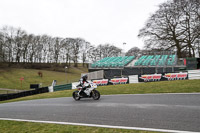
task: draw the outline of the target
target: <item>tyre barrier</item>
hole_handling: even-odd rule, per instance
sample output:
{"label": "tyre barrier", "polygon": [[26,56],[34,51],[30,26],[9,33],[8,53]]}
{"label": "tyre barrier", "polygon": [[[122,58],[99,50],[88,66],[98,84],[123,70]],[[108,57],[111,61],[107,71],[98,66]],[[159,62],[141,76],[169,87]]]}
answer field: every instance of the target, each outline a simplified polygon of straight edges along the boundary
{"label": "tyre barrier", "polygon": [[0,101],[8,100],[22,97],[33,95],[43,93],[49,92],[49,91],[48,87],[42,87],[44,88],[39,88],[35,90],[25,91],[17,93],[4,94],[0,94]]}

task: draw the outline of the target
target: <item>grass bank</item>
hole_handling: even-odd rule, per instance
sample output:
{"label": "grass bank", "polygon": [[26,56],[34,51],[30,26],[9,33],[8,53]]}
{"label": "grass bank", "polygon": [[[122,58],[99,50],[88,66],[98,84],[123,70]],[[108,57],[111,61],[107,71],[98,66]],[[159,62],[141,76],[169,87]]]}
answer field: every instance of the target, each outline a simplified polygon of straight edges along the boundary
{"label": "grass bank", "polygon": [[[99,86],[98,89],[100,91],[101,95],[121,94],[137,94],[156,93],[189,93],[200,92],[200,80],[181,80],[179,81],[170,81],[150,82],[146,83],[130,84],[113,85],[105,86]],[[27,100],[38,99],[50,98],[67,97],[71,97],[74,90],[65,90],[63,91],[59,91],[51,93],[46,93],[30,96],[25,97],[21,98],[4,101],[0,101],[0,103],[10,102]]]}
{"label": "grass bank", "polygon": [[67,125],[51,124],[38,123],[26,122],[4,121],[0,120],[0,128],[2,133],[89,133],[87,132],[92,133],[154,133],[156,132],[144,131],[129,130],[123,129],[105,128],[94,127],[78,126]]}
{"label": "grass bank", "polygon": [[[20,69],[12,68],[4,69],[0,69],[0,88],[14,89],[23,90],[27,90],[30,88],[30,84],[40,84],[43,86],[50,86],[53,80],[57,80],[57,84],[63,84],[73,82],[79,80],[80,78],[81,73],[86,72],[87,72],[87,70],[83,68],[72,68],[74,67],[67,69],[67,73],[63,72],[50,71],[46,70],[28,69]],[[42,71],[43,77],[40,77],[38,74],[39,70],[41,73]],[[24,77],[24,79],[22,82],[22,86],[21,84],[20,77]]]}
{"label": "grass bank", "polygon": [[0,90],[0,94],[6,94],[13,93],[17,93],[21,91],[17,90],[11,89],[13,90]]}

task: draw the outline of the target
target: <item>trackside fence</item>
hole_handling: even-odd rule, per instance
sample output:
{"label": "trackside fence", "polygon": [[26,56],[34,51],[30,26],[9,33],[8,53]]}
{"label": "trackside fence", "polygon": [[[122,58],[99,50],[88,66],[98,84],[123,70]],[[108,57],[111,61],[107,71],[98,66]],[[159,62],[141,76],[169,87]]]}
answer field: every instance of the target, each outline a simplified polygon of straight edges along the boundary
{"label": "trackside fence", "polygon": [[[101,79],[91,80],[91,81],[99,86],[111,85],[122,84],[136,83],[149,82],[165,81],[180,80],[185,80],[200,79],[200,70],[189,70],[189,71],[174,73],[169,73],[155,74],[151,74],[135,75],[131,75],[127,77],[119,78],[105,79]],[[74,82],[72,86],[72,90],[73,89],[77,88],[75,87],[78,83],[79,82]]]}

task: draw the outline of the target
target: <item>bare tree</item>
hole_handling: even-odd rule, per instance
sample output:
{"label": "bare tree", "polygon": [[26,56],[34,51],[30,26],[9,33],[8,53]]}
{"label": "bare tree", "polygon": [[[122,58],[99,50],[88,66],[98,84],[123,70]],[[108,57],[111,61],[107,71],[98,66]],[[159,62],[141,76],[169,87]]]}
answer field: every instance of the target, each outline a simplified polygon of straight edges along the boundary
{"label": "bare tree", "polygon": [[46,35],[42,35],[41,38],[42,52],[42,62],[47,62],[48,60],[48,54],[49,44],[48,46],[50,37]]}
{"label": "bare tree", "polygon": [[70,41],[72,48],[72,59],[74,63],[74,66],[77,67],[78,67],[78,61],[79,57],[80,47],[82,44],[83,42],[84,44],[85,40],[80,38],[75,38],[77,39],[70,39]]}
{"label": "bare tree", "polygon": [[0,30],[0,62],[4,62],[4,56],[5,52],[4,54],[5,49],[4,51],[4,46],[2,45],[4,45],[3,41],[4,43],[3,38],[4,40],[3,34]]}
{"label": "bare tree", "polygon": [[53,39],[54,45],[54,59],[57,64],[58,62],[59,57],[61,46],[62,48],[61,41],[62,39],[57,37]]}
{"label": "bare tree", "polygon": [[84,40],[81,46],[80,53],[81,53],[81,57],[83,65],[84,68],[86,60],[90,61],[89,60],[89,57],[91,52],[89,51],[93,49],[90,48],[92,48],[90,43],[85,41]]}
{"label": "bare tree", "polygon": [[171,1],[167,1],[167,2],[160,5],[158,10],[149,18],[144,28],[141,29],[138,36],[144,38],[145,40],[145,47],[150,49],[155,47],[163,49],[168,50],[176,48],[178,57],[182,57],[182,52],[185,48],[189,51],[189,55],[190,57],[194,57],[195,56],[195,52],[194,45],[195,40],[199,38],[199,31],[200,23],[197,21],[198,17],[196,11],[196,6],[200,4],[199,0],[175,0]]}
{"label": "bare tree", "polygon": [[13,55],[13,51],[14,51],[13,47],[14,43],[13,45],[14,39],[13,41],[14,37],[14,33],[15,29],[12,27],[4,26],[1,30],[3,34],[3,38],[2,43],[3,45],[1,46],[5,47],[2,49],[6,50],[4,52],[4,61],[9,62],[13,62],[13,57],[14,59]]}
{"label": "bare tree", "polygon": [[120,56],[122,51],[123,50],[115,46],[111,45],[107,43],[107,44],[102,45],[98,45],[97,48],[97,55],[99,58],[100,59],[111,56]]}
{"label": "bare tree", "polygon": [[32,63],[37,62],[38,56],[37,50],[39,50],[38,45],[39,47],[40,42],[39,42],[40,40],[40,36],[32,36],[32,40],[30,44],[29,51],[29,56],[30,54],[29,58],[29,61]]}
{"label": "bare tree", "polygon": [[24,59],[22,59],[24,63],[28,61],[27,58],[28,60],[28,54],[29,46],[31,38],[31,35],[25,34],[24,36],[23,34],[22,41],[22,52],[21,50],[22,54],[22,58]]}
{"label": "bare tree", "polygon": [[71,63],[72,55],[72,45],[71,40],[74,40],[71,38],[65,38],[64,40],[63,38],[63,43],[64,53],[63,53],[65,56],[65,62],[68,66],[72,65],[69,63]]}
{"label": "bare tree", "polygon": [[22,51],[24,47],[23,44],[24,44],[23,39],[24,41],[24,37],[26,34],[26,32],[22,30],[20,29],[22,28],[17,28],[19,29],[15,29],[15,33],[16,31],[14,38],[13,37],[14,47],[15,61],[19,63],[22,58],[21,59],[22,55],[21,57],[22,54]]}
{"label": "bare tree", "polygon": [[129,50],[128,51],[127,53],[126,51],[126,56],[133,56],[138,57],[140,54],[141,50],[137,47],[134,47]]}
{"label": "bare tree", "polygon": [[97,48],[95,46],[91,45],[90,46],[90,47],[88,51],[88,57],[90,62],[96,62],[97,60],[97,55],[98,57],[97,52]]}
{"label": "bare tree", "polygon": [[72,62],[74,62],[74,66],[76,67],[78,66],[78,62],[82,62],[84,67],[86,62],[87,61],[96,61],[105,57],[112,56],[120,56],[121,54],[121,49],[112,45],[108,44],[100,45],[97,47],[93,46],[87,41],[82,38],[67,38],[53,37],[46,35],[39,35],[29,34],[25,31],[20,28],[16,28],[9,26],[4,26],[0,31],[0,62],[15,62],[19,63],[22,62],[27,63],[25,62],[38,63],[55,63],[53,62],[60,63],[67,63],[68,66]]}

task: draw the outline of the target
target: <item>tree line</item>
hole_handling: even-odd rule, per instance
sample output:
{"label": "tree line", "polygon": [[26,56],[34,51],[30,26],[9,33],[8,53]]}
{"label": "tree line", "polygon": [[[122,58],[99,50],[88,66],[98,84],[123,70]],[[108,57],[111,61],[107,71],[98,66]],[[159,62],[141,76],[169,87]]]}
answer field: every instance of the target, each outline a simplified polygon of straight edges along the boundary
{"label": "tree line", "polygon": [[[92,45],[90,42],[82,38],[68,38],[54,37],[47,35],[38,35],[30,34],[20,28],[15,28],[11,26],[3,26],[0,30],[0,62],[37,63],[67,63],[69,66],[72,61],[76,67],[78,62],[82,62],[84,66],[85,62],[94,62],[103,58],[113,56],[122,56],[122,49],[108,43],[106,44],[101,44],[97,46]],[[133,55],[137,57],[149,51],[175,51],[179,58],[184,57],[195,57],[198,53],[200,56],[200,0],[170,0],[159,5],[159,9],[151,15],[142,29],[140,29],[138,36],[139,38],[143,38],[145,45],[143,51],[137,47],[132,47],[125,55],[131,56]]]}
{"label": "tree line", "polygon": [[0,29],[0,62],[13,62],[22,63],[20,62],[27,63],[67,63],[69,66],[72,61],[76,67],[78,62],[82,62],[84,66],[85,62],[93,62],[106,57],[113,56],[120,56],[123,50],[113,45],[107,44],[100,45],[96,46],[96,47],[89,42],[82,38],[70,38],[52,37],[48,35],[39,35],[29,34],[24,30],[20,28],[15,28],[11,26],[5,26]]}

